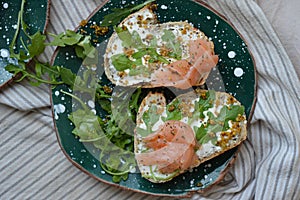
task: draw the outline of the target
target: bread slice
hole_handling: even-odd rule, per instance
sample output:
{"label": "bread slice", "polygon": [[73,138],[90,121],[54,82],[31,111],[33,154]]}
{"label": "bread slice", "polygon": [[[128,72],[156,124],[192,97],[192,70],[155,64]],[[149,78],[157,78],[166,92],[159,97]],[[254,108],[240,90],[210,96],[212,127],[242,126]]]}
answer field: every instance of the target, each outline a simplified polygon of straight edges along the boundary
{"label": "bread slice", "polygon": [[[159,183],[168,181],[172,179],[176,176],[190,169],[198,166],[202,163],[217,156],[238,145],[247,138],[247,122],[243,106],[232,96],[226,93],[207,90],[202,90],[196,90],[179,96],[167,105],[164,95],[160,93],[150,93],[145,97],[140,105],[136,123],[135,136],[135,152],[137,163],[143,177],[152,182]],[[159,168],[159,162],[154,161],[154,164],[144,164],[143,159],[151,160],[147,155],[152,155],[158,159],[165,156],[157,149],[151,148],[145,139],[153,136],[148,136],[159,133],[164,125],[173,120],[178,121],[191,127],[197,144],[193,146],[195,155],[189,167],[184,169],[173,167],[175,171],[162,172]],[[175,149],[174,154],[182,154],[185,153]],[[173,145],[174,143],[166,141],[166,145]],[[171,154],[167,159],[174,158]],[[157,151],[160,155],[155,155]]]}
{"label": "bread slice", "polygon": [[[174,22],[158,23],[156,15],[150,8],[150,6],[147,6],[142,9],[130,15],[120,23],[118,27],[109,39],[104,58],[104,64],[105,72],[109,80],[113,83],[120,86],[139,86],[148,88],[166,86],[172,86],[183,89],[193,86],[204,84],[206,79],[210,72],[211,68],[215,67],[218,58],[214,54],[214,43],[208,39],[203,32],[193,27],[194,26],[186,21]],[[198,41],[199,46],[203,46],[205,52],[199,53],[195,52],[196,57],[190,53],[194,51],[191,44],[194,41]],[[174,68],[169,67],[173,64],[178,66]],[[189,69],[197,70],[196,73]],[[183,78],[186,82],[184,83],[181,81]],[[183,62],[177,62],[175,61],[183,60]]]}

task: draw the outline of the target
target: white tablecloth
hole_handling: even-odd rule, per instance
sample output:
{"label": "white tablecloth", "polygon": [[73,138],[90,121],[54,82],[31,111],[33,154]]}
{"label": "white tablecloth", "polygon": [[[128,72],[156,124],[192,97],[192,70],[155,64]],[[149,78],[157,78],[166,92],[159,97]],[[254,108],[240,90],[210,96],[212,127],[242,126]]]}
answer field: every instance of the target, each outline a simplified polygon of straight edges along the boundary
{"label": "white tablecloth", "polygon": [[[278,27],[276,17],[284,6],[278,6],[278,12],[268,11],[264,7],[267,17],[255,1],[247,0],[207,0],[206,2],[229,19],[243,35],[256,60],[258,79],[257,103],[246,142],[242,145],[241,150],[235,163],[230,169],[224,180],[207,192],[200,195],[193,195],[193,199],[294,199],[300,199],[300,157],[299,153],[300,143],[300,102],[299,79],[296,74],[295,66],[299,69],[300,61],[294,58],[292,63],[283,44],[293,45],[292,40],[286,41],[279,29],[276,35],[268,19],[274,19],[273,27]],[[120,200],[124,199],[169,199],[165,197],[155,197],[124,190],[101,183],[82,172],[71,164],[62,153],[56,139],[50,107],[50,98],[48,86],[33,87],[24,81],[20,83],[12,83],[0,91],[0,199],[97,199],[101,200],[112,199]],[[58,33],[77,27],[80,21],[88,16],[103,1],[99,0],[74,1],[70,0],[52,0],[50,19],[48,32]],[[53,51],[50,47],[41,59],[49,61]],[[259,5],[271,5],[258,0]],[[290,30],[294,28],[291,23]],[[299,40],[299,35],[294,37]]]}

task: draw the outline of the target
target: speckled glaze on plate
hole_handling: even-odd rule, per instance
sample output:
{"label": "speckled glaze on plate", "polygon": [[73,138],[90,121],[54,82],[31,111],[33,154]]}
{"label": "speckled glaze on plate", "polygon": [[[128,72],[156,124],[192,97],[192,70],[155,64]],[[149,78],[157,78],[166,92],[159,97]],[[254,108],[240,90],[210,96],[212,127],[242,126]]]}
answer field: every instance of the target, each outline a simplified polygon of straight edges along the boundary
{"label": "speckled glaze on plate", "polygon": [[[158,10],[158,19],[161,23],[171,21],[187,20],[192,23],[214,41],[215,47],[215,51],[219,56],[220,60],[216,68],[211,74],[207,81],[206,88],[221,91],[225,91],[235,96],[245,107],[245,111],[249,122],[251,118],[256,100],[256,74],[254,61],[247,47],[246,43],[234,27],[215,11],[205,4],[188,0],[157,0]],[[65,155],[73,164],[92,177],[109,184],[139,192],[155,195],[179,197],[185,197],[189,196],[194,192],[201,192],[209,188],[214,184],[222,179],[229,167],[234,161],[239,148],[232,149],[217,157],[202,164],[191,172],[187,172],[179,176],[168,182],[161,184],[154,184],[145,179],[138,173],[129,174],[128,179],[117,184],[112,181],[112,176],[103,172],[97,159],[87,150],[87,146],[78,141],[72,133],[73,126],[68,119],[68,115],[72,110],[72,99],[59,92],[61,89],[66,91],[70,90],[67,86],[63,85],[52,89],[52,101],[53,109],[59,105],[62,108],[59,113],[53,111],[58,141]],[[103,37],[97,37],[93,35],[93,31],[89,26],[94,23],[98,24],[113,8],[124,6],[121,1],[116,0],[112,0],[101,5],[92,14],[88,20],[88,25],[82,28],[93,37],[93,41],[100,43],[108,39],[112,32]],[[76,57],[74,50],[70,47],[65,47],[57,50],[53,58],[54,64],[58,64],[77,72],[80,67],[82,61]],[[144,1],[134,0],[136,5]],[[129,3],[133,1],[125,1]]]}
{"label": "speckled glaze on plate", "polygon": [[[18,19],[18,13],[21,7],[22,0],[13,0],[15,1],[7,0],[1,0],[0,3],[0,38],[0,88],[6,84],[12,79],[12,75],[3,68],[9,63],[16,64],[16,61],[9,58],[9,46],[15,33]],[[48,20],[50,0],[26,0],[24,7],[24,22],[29,25],[27,30],[29,34],[33,34],[39,30],[43,32],[46,28]],[[18,39],[16,45],[16,49],[19,49],[21,45],[20,39]],[[21,34],[17,38],[24,37],[24,34]]]}

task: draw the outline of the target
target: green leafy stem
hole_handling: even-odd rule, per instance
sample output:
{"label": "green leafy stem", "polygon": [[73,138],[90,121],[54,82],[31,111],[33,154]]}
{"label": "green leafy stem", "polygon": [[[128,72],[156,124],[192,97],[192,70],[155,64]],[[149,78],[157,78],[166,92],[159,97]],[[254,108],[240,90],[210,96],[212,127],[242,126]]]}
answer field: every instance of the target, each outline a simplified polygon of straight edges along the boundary
{"label": "green leafy stem", "polygon": [[[39,62],[38,58],[45,50],[46,46],[55,46],[60,47],[71,46],[75,48],[76,55],[84,61],[89,60],[97,59],[96,49],[91,43],[91,36],[83,35],[74,31],[68,30],[64,33],[56,34],[48,33],[53,39],[51,43],[46,43],[46,35],[38,31],[31,36],[27,31],[28,27],[24,21],[23,17],[25,0],[22,0],[21,7],[18,15],[17,28],[9,48],[11,58],[18,60],[18,65],[9,64],[4,68],[15,76],[20,75],[15,81],[23,81],[26,77],[33,86],[37,86],[43,83],[51,84],[53,87],[60,84],[65,84],[74,90],[77,90],[87,94],[94,95],[98,103],[107,113],[105,120],[96,115],[88,107],[80,98],[73,94],[61,90],[61,92],[69,96],[78,101],[81,107],[69,115],[69,119],[73,122],[74,126],[72,133],[80,138],[80,142],[92,142],[96,148],[101,149],[100,164],[104,170],[113,176],[113,181],[116,182],[127,179],[129,170],[136,165],[133,153],[133,136],[122,130],[120,124],[126,124],[127,121],[135,119],[138,107],[138,101],[142,91],[139,88],[131,97],[127,95],[129,101],[128,105],[121,104],[119,110],[126,110],[126,116],[113,115],[111,109],[111,96],[106,87],[100,84],[94,73],[88,66],[83,76],[76,75],[69,69],[62,66],[53,66],[48,63]],[[113,18],[112,25],[122,18],[134,11],[141,8],[149,3],[154,2],[154,0],[149,0],[142,4],[124,9],[114,9],[115,13],[110,14],[106,16],[102,24],[103,25],[108,21]],[[15,48],[18,37],[23,47],[19,49]],[[113,158],[125,158],[125,164],[118,159]],[[109,157],[105,156],[104,152],[109,152]],[[107,145],[111,143],[116,145]],[[20,36],[22,32],[24,36]]]}

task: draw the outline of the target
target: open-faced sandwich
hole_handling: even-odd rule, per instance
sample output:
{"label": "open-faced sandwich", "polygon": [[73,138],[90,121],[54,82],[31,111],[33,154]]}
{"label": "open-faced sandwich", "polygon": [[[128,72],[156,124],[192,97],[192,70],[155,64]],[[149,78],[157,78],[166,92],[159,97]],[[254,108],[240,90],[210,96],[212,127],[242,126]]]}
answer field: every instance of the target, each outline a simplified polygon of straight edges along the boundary
{"label": "open-faced sandwich", "polygon": [[196,91],[180,95],[167,105],[164,95],[160,93],[149,93],[143,100],[140,106],[137,118],[137,124],[135,132],[135,156],[140,170],[143,177],[153,182],[159,183],[168,181],[180,174],[199,165],[204,162],[240,144],[246,137],[246,125],[247,123],[244,108],[234,97],[226,93],[207,90],[194,90]]}
{"label": "open-faced sandwich", "polygon": [[[137,114],[134,141],[134,153],[141,175],[152,182],[159,183],[166,182],[183,173],[198,166],[202,163],[219,155],[230,149],[234,148],[246,139],[247,132],[246,130],[247,122],[244,108],[239,101],[229,94],[210,90],[195,89],[197,90],[180,95],[167,105],[164,94],[150,92],[142,101]],[[143,87],[147,88],[162,87],[175,87],[179,89],[186,89],[204,84],[212,68],[216,66],[219,58],[214,52],[214,45],[205,34],[186,21],[159,23],[155,13],[149,5],[130,15],[118,25],[108,42],[104,58],[105,73],[113,84],[120,86]]]}
{"label": "open-faced sandwich", "polygon": [[204,33],[197,29],[191,24],[185,21],[176,22],[158,23],[157,18],[149,5],[130,15],[119,24],[109,40],[104,58],[105,73],[112,83],[122,86],[160,87],[162,86],[167,87],[171,86],[182,89],[186,89],[192,86],[203,85],[213,67],[215,67],[218,61],[218,57],[214,52],[214,44],[206,37]]}

